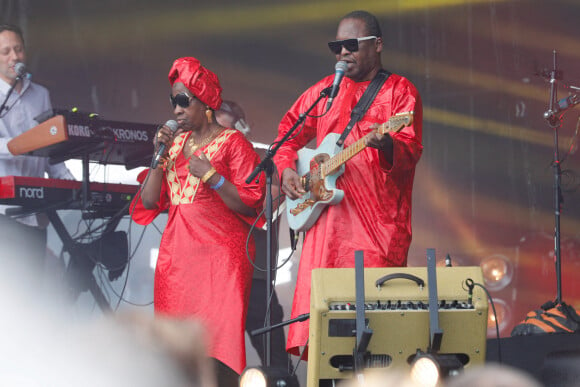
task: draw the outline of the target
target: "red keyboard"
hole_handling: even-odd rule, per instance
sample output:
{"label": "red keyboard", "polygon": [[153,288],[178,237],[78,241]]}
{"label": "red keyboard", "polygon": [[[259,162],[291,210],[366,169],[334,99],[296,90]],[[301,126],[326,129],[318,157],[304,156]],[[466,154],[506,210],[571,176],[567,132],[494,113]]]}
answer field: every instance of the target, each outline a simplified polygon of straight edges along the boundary
{"label": "red keyboard", "polygon": [[[47,207],[53,205],[65,209],[80,209],[79,205],[82,195],[82,182],[71,180],[50,179],[33,177],[5,176],[0,178],[0,204],[16,205],[31,209]],[[139,187],[138,185],[100,183],[91,183],[88,197],[89,207],[103,209],[111,213],[117,212],[129,203],[137,192]]]}

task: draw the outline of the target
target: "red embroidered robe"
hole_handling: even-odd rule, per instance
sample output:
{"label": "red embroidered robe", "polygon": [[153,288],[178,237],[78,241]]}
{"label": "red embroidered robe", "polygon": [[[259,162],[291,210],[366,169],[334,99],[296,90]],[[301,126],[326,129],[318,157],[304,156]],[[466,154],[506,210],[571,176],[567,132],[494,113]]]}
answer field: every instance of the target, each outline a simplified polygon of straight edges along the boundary
{"label": "red embroidered robe", "polygon": [[[139,201],[132,215],[136,223],[147,224],[161,212],[168,209],[168,221],[162,236],[154,281],[154,312],[182,318],[194,318],[203,321],[209,335],[208,354],[224,363],[239,374],[245,367],[245,343],[244,330],[253,268],[246,254],[246,243],[249,225],[254,221],[230,210],[215,191],[188,172],[188,163],[181,150],[190,133],[184,133],[176,138],[169,152],[170,160],[164,174],[164,181],[157,210],[146,210]],[[264,179],[247,185],[245,181],[260,160],[249,141],[239,131],[228,129],[202,149],[218,173],[236,186],[243,202],[250,207],[261,208],[264,191]],[[249,252],[253,261],[255,255],[254,240],[250,239]],[[194,153],[199,156],[200,149]]]}
{"label": "red embroidered robe", "polygon": [[[411,199],[415,167],[422,153],[422,106],[418,92],[408,80],[393,73],[385,83],[365,115],[354,127],[345,142],[345,148],[371,131],[368,127],[374,123],[383,123],[398,112],[414,112],[414,124],[392,135],[394,143],[394,153],[392,166],[377,149],[368,147],[345,164],[345,172],[337,181],[337,188],[344,190],[344,199],[339,203],[324,210],[314,226],[307,231],[303,246],[293,303],[291,318],[310,312],[310,294],[311,270],[315,268],[335,268],[354,267],[354,251],[364,250],[365,267],[405,266],[411,238]],[[328,133],[342,133],[349,121],[351,112],[368,86],[370,82],[355,82],[348,78],[344,78],[330,111],[319,118],[308,117],[300,133],[281,147],[274,159],[280,174],[287,168],[295,169],[296,151],[307,145],[309,141],[315,138],[318,146]],[[334,77],[330,76],[323,79],[305,92],[295,103],[280,122],[278,141],[316,99],[322,90],[331,84]],[[298,355],[299,346],[306,346],[308,337],[308,321],[290,324],[287,351]],[[323,115],[326,106],[323,99],[311,113],[311,117]]]}

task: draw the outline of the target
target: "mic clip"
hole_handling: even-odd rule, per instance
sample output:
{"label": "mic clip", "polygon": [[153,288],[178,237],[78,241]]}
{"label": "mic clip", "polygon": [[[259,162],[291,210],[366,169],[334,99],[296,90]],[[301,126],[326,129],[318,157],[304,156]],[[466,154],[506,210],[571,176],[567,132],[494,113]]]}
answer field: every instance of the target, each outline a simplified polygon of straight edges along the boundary
{"label": "mic clip", "polygon": [[320,96],[323,97],[327,97],[331,93],[332,87],[333,86],[328,86],[330,87],[325,88],[320,92]]}
{"label": "mic clip", "polygon": [[559,121],[559,117],[557,117],[557,112],[555,112],[552,110],[547,110],[544,114],[543,116],[545,120],[546,120],[551,124],[549,125],[554,125]]}
{"label": "mic clip", "polygon": [[328,93],[329,98],[328,98],[325,112],[328,112],[330,109],[332,105],[334,99],[338,94],[340,86],[338,85],[334,86],[336,87],[332,87],[332,86],[326,89],[331,89]]}

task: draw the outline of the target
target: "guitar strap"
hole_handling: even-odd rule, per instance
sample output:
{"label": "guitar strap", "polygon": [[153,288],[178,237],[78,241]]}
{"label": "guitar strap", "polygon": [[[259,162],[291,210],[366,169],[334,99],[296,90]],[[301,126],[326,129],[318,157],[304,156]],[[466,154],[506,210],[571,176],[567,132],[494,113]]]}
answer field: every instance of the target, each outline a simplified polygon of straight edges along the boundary
{"label": "guitar strap", "polygon": [[350,120],[337,142],[337,146],[342,146],[346,138],[356,123],[363,117],[374,100],[380,89],[391,73],[386,70],[381,69],[375,76],[369,85],[361,98],[352,111]]}

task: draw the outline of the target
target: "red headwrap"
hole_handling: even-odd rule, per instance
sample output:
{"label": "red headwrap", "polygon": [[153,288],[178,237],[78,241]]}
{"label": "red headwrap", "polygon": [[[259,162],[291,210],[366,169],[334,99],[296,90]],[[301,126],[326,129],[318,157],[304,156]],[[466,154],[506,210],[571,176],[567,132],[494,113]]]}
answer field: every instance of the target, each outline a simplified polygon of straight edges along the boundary
{"label": "red headwrap", "polygon": [[183,57],[175,60],[168,76],[171,87],[176,82],[182,82],[187,89],[191,91],[196,98],[210,107],[215,110],[219,109],[222,103],[221,93],[222,89],[220,85],[218,77],[212,72],[201,65],[200,61],[192,57]]}

